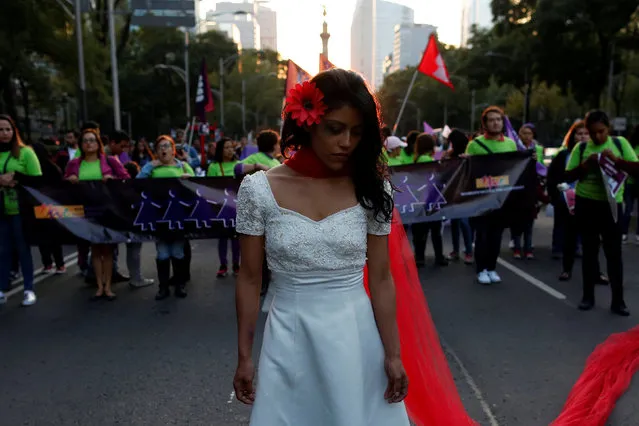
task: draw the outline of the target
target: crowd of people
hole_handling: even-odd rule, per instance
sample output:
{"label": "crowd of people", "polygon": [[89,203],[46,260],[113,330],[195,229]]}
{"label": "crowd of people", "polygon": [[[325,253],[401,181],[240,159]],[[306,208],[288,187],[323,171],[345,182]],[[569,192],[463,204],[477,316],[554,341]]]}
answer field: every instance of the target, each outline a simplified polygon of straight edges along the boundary
{"label": "crowd of people", "polygon": [[[621,262],[621,244],[627,242],[632,212],[639,193],[634,163],[639,152],[639,128],[628,139],[609,136],[610,123],[604,112],[596,111],[572,125],[551,161],[545,179],[540,179],[535,209],[508,218],[499,210],[478,217],[454,219],[444,224],[439,221],[417,223],[410,227],[417,267],[425,266],[427,239],[430,234],[436,266],[446,266],[453,260],[475,265],[478,282],[485,285],[502,281],[497,269],[497,259],[501,251],[503,230],[510,228],[510,246],[514,259],[534,259],[533,233],[535,220],[542,206],[549,204],[553,207],[552,257],[562,260],[561,281],[571,280],[576,257],[584,257],[582,264],[584,280],[582,310],[594,307],[594,284],[610,285],[613,293],[612,311],[624,315],[628,313],[623,297],[623,270]],[[24,240],[16,193],[10,188],[16,184],[12,174],[42,175],[50,182],[140,178],[239,177],[280,165],[283,159],[278,132],[270,130],[261,131],[252,144],[245,137],[237,141],[227,137],[208,143],[203,159],[195,147],[185,143],[185,132],[179,129],[174,136],[162,135],[150,143],[143,137],[134,142],[122,130],[106,136],[95,122],[86,122],[81,129],[64,132],[62,147],[53,152],[40,142],[24,145],[13,119],[0,115],[0,181],[4,195],[0,232],[7,244],[2,244],[3,251],[0,290],[6,289],[21,270],[24,282],[23,306],[33,305],[37,299],[33,284],[33,263],[30,250]],[[544,146],[536,140],[535,126],[529,122],[519,129],[520,144],[504,135],[505,113],[498,107],[488,107],[482,115],[482,131],[471,135],[455,128],[445,137],[410,130],[403,138],[396,136],[386,127],[382,128],[385,160],[390,167],[530,149],[537,161],[544,163]],[[81,243],[77,247],[79,268],[86,281],[97,286],[93,299],[115,300],[112,284],[126,281],[135,288],[153,285],[156,280],[142,276],[140,264],[141,243],[126,243],[126,264],[130,277],[118,270],[118,246]],[[173,285],[177,297],[186,297],[186,284],[190,279],[190,242],[183,240],[157,242],[156,266],[159,285],[157,300],[167,298]],[[616,223],[609,214],[603,184],[594,167],[595,158],[599,153],[612,158],[631,176],[617,196],[620,220]],[[216,277],[222,278],[231,273],[238,275],[240,268],[240,248],[237,238],[220,238],[218,242],[219,266]],[[44,273],[66,273],[62,246],[48,243],[39,246]],[[450,225],[452,249],[445,255],[443,233],[444,225]],[[607,275],[601,272],[598,257],[600,240],[607,258]],[[569,206],[564,196],[566,187],[576,190],[576,207]],[[634,238],[639,242],[639,227]],[[6,298],[0,291],[0,302]]]}
{"label": "crowd of people", "polygon": [[[3,242],[0,246],[2,257],[0,268],[0,304],[6,302],[5,293],[16,278],[22,273],[24,285],[23,306],[32,306],[37,300],[34,285],[34,269],[31,251],[24,237],[17,196],[15,173],[31,176],[40,176],[52,183],[67,181],[73,183],[92,180],[160,178],[189,178],[197,175],[215,177],[241,176],[280,165],[279,134],[268,129],[258,134],[254,145],[244,138],[238,141],[225,137],[208,145],[205,158],[201,158],[196,148],[185,143],[185,131],[178,130],[174,138],[168,135],[160,135],[152,144],[143,138],[133,142],[125,132],[117,131],[109,135],[100,131],[99,124],[91,121],[84,124],[81,129],[68,131],[63,134],[64,145],[53,151],[41,141],[25,145],[13,119],[5,115],[0,115],[0,184],[2,188],[3,214],[0,218],[0,233]],[[117,297],[112,287],[115,283],[128,282],[133,289],[154,285],[155,279],[142,276],[141,259],[142,243],[126,243],[126,261],[129,277],[118,269],[118,246],[113,244],[95,244],[80,242],[77,247],[79,268],[87,283],[95,285],[97,289],[91,300],[113,300]],[[168,241],[162,240],[156,242],[156,268],[159,287],[156,299],[161,301],[170,295],[170,287],[174,287],[175,297],[186,298],[186,285],[190,278],[191,247],[189,241],[180,238]],[[62,246],[48,241],[39,246],[44,274],[65,274],[66,270]],[[218,241],[219,264],[217,278],[226,277],[230,270],[237,276],[240,267],[238,238],[230,239],[233,268],[229,270],[228,255],[229,239],[223,238]]]}

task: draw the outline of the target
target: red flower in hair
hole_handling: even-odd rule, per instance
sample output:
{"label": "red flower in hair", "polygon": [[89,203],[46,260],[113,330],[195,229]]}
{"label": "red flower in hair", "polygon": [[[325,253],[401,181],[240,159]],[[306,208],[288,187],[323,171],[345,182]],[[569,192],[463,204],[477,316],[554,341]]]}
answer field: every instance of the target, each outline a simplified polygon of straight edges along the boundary
{"label": "red flower in hair", "polygon": [[323,93],[316,87],[315,83],[306,81],[301,84],[297,84],[294,88],[289,91],[289,95],[286,99],[285,113],[291,113],[291,118],[295,120],[300,127],[304,125],[310,126],[314,124],[319,124],[322,117],[328,107],[322,101],[324,97]]}

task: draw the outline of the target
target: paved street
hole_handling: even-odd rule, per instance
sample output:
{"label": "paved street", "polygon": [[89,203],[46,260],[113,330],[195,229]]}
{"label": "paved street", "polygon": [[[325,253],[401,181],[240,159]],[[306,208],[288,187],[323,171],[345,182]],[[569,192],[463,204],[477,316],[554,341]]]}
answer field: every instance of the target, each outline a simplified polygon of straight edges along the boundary
{"label": "paved street", "polygon": [[[88,302],[93,290],[82,282],[74,265],[66,276],[49,277],[38,283],[39,304],[29,309],[19,308],[19,292],[0,311],[0,339],[3,343],[2,358],[4,367],[0,384],[1,425],[229,425],[248,425],[249,409],[236,402],[231,392],[235,360],[235,319],[233,279],[215,280],[217,265],[216,241],[197,241],[193,243],[193,278],[188,299],[154,302],[155,287],[130,291],[126,284],[117,284],[117,302]],[[464,401],[471,415],[483,425],[546,426],[557,416],[589,353],[611,333],[628,330],[639,322],[639,245],[629,244],[624,248],[627,302],[633,316],[621,318],[608,314],[609,292],[606,287],[598,288],[597,309],[586,314],[575,309],[580,297],[580,274],[577,267],[572,282],[559,283],[560,262],[549,259],[550,219],[543,217],[537,223],[535,238],[537,261],[514,261],[505,249],[502,258],[511,269],[501,266],[503,284],[485,287],[474,284],[474,268],[457,263],[445,268],[426,267],[422,272],[422,282]],[[609,424],[616,426],[639,425],[639,377],[629,392],[622,398]],[[147,276],[154,276],[154,246],[146,245],[143,251],[143,268]],[[120,265],[125,271],[123,246]]]}

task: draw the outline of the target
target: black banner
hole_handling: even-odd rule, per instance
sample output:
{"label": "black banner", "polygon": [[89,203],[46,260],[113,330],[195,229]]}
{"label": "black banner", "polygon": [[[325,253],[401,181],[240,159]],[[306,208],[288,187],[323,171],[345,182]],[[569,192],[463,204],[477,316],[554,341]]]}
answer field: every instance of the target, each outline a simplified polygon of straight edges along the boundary
{"label": "black banner", "polygon": [[[217,238],[233,235],[235,225],[236,196],[240,181],[232,178],[148,179],[121,181],[68,183],[64,182],[53,184],[45,182],[40,178],[19,177],[20,209],[28,241],[33,245],[48,241],[64,244],[74,244],[81,239],[96,243],[144,242],[162,238],[180,237],[190,239]],[[529,153],[509,153],[395,167],[391,179],[399,190],[395,195],[395,203],[405,224],[437,220],[478,216],[496,209],[518,210],[534,208],[536,179],[535,164]]]}

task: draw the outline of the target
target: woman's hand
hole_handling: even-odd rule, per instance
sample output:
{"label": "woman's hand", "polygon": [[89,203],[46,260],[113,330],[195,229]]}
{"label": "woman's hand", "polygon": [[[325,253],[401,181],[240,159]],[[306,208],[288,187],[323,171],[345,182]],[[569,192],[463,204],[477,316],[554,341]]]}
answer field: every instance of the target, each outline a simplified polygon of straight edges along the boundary
{"label": "woman's hand", "polygon": [[266,171],[270,170],[270,167],[262,164],[255,164],[255,171]]}
{"label": "woman's hand", "polygon": [[407,395],[408,389],[408,379],[402,363],[401,358],[398,357],[394,358],[386,358],[384,364],[385,370],[388,380],[388,386],[385,392],[384,397],[388,403],[397,403],[403,401]]}
{"label": "woman's hand", "polygon": [[102,181],[105,182],[110,181],[108,180],[113,180],[113,176],[111,175],[105,175],[104,177],[103,175]]}
{"label": "woman's hand", "polygon": [[183,174],[180,176],[180,180],[181,179],[185,180],[191,178],[189,177],[193,177],[189,174],[185,174],[187,173]]}
{"label": "woman's hand", "polygon": [[71,183],[75,184],[79,182],[78,176],[74,175],[67,177],[66,180]]}
{"label": "woman's hand", "polygon": [[255,400],[255,389],[253,384],[254,380],[255,372],[253,361],[249,359],[245,361],[240,361],[237,367],[233,383],[236,396],[239,401],[248,405],[252,405]]}
{"label": "woman's hand", "polygon": [[9,187],[14,187],[17,183],[14,179],[14,172],[4,174],[0,175],[0,186]]}
{"label": "woman's hand", "polygon": [[619,158],[609,149],[606,149],[601,153],[602,157],[610,159],[613,162],[617,162]]}
{"label": "woman's hand", "polygon": [[155,168],[160,166],[161,164],[161,162],[160,161],[156,159],[156,160],[151,161],[151,166]]}

